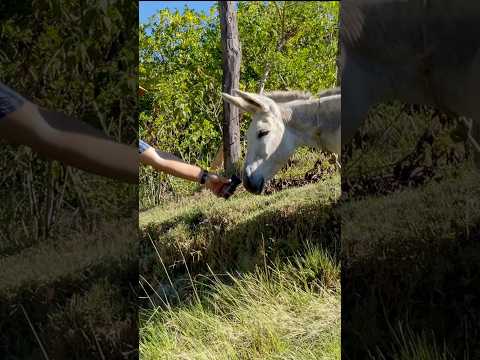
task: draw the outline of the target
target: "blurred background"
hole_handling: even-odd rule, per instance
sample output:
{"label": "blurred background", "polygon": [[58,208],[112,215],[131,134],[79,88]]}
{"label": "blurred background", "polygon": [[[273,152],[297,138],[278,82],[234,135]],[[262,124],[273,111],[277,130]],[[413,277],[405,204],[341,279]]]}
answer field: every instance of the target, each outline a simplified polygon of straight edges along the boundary
{"label": "blurred background", "polygon": [[[137,285],[138,187],[121,183],[65,166],[57,161],[51,161],[31,151],[29,147],[12,145],[2,142],[0,148],[0,349],[1,359],[78,358],[118,358],[132,351],[136,353],[138,332],[136,298],[131,289]],[[38,105],[86,122],[115,140],[136,148],[138,127],[136,110],[138,53],[137,48],[138,7],[135,2],[121,0],[112,2],[37,0],[33,1],[2,1],[0,5],[0,81]]]}

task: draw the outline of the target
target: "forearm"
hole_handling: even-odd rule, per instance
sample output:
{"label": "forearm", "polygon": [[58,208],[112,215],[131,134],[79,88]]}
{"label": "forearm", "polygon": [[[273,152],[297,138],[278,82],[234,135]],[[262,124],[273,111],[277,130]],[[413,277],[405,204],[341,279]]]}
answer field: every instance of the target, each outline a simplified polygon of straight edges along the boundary
{"label": "forearm", "polygon": [[119,179],[133,183],[138,183],[138,155],[135,148],[131,147],[109,140],[106,135],[85,123],[68,117],[60,113],[45,111],[39,112],[36,106],[27,102],[24,106],[4,119],[2,126],[2,134],[7,140],[29,146],[34,150],[48,157],[78,168],[104,176]]}
{"label": "forearm", "polygon": [[151,166],[157,170],[164,172],[177,177],[192,181],[199,181],[202,172],[201,168],[195,165],[188,164],[179,158],[171,154],[156,150],[151,146],[140,155],[140,161],[143,163]]}
{"label": "forearm", "polygon": [[95,137],[61,131],[57,131],[57,135],[52,137],[56,141],[52,141],[46,144],[42,143],[33,146],[35,150],[57,160],[61,161],[68,165],[93,173],[109,177],[126,181],[130,183],[138,183],[138,154],[135,148],[108,140]]}
{"label": "forearm", "polygon": [[159,171],[164,172],[177,177],[192,181],[200,182],[205,174],[204,180],[202,184],[216,195],[227,198],[233,193],[229,191],[231,187],[225,187],[232,182],[231,181],[216,174],[209,174],[208,172],[204,172],[200,167],[193,165],[187,163],[172,154],[163,152],[156,150],[145,142],[141,140],[139,142],[140,160],[143,164],[150,165]]}
{"label": "forearm", "polygon": [[71,119],[64,114],[59,112],[50,111],[45,109],[39,109],[40,113],[45,120],[53,129],[57,130],[60,138],[57,144],[60,148],[64,149],[63,161],[72,165],[95,173],[125,180],[134,183],[138,183],[138,155],[135,148],[119,143],[113,141],[104,133],[84,122]]}
{"label": "forearm", "polygon": [[52,128],[63,132],[70,133],[74,133],[78,134],[91,136],[96,137],[102,139],[111,140],[111,138],[105,134],[105,133],[85,122],[77,120],[61,112],[48,110],[43,108],[38,108],[38,112],[47,124]]}

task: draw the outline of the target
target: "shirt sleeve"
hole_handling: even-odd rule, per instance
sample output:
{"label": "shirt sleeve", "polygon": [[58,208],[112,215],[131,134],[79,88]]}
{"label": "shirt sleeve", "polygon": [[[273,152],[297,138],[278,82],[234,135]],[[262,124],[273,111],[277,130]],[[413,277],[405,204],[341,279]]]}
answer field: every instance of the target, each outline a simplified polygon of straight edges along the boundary
{"label": "shirt sleeve", "polygon": [[151,147],[151,146],[142,140],[140,138],[139,143],[139,152],[140,154],[144,152],[146,150]]}
{"label": "shirt sleeve", "polygon": [[0,81],[0,119],[13,112],[17,110],[24,104],[25,100],[22,96],[17,93],[2,83]]}

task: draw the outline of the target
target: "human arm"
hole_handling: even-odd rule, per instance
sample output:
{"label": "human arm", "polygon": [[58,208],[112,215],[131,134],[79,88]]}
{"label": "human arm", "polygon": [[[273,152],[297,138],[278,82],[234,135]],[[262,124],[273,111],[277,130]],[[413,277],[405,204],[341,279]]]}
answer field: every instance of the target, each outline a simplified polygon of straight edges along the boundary
{"label": "human arm", "polygon": [[[200,182],[203,171],[202,168],[195,165],[189,164],[172,154],[160,151],[146,145],[146,146],[140,155],[140,160],[143,164],[152,166],[155,169],[183,179],[196,182]],[[230,180],[219,176],[218,175],[209,173],[206,177],[205,186],[215,194],[221,197],[224,186],[230,182]]]}
{"label": "human arm", "polygon": [[10,142],[29,146],[35,151],[52,159],[60,161],[66,164],[86,171],[132,183],[138,183],[138,154],[136,148],[113,141],[100,131],[86,123],[70,117],[62,113],[40,109],[29,101],[25,101],[23,105],[15,111],[8,114],[0,120],[0,136]]}

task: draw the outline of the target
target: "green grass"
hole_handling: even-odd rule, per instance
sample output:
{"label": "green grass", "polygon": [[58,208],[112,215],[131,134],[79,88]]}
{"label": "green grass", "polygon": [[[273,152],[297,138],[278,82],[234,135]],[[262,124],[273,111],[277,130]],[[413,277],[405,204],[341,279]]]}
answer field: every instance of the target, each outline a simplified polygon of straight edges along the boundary
{"label": "green grass", "polygon": [[[139,207],[140,211],[146,211],[150,209],[162,207],[168,208],[171,204],[184,201],[196,196],[202,191],[202,187],[196,183],[183,180],[157,171],[149,167],[144,167],[140,169],[141,173],[139,191]],[[314,167],[316,161],[322,158],[320,154],[316,151],[306,147],[300,147],[294,154],[286,165],[275,175],[274,180],[280,180],[303,179],[306,173]],[[324,166],[331,166],[329,163]]]}
{"label": "green grass", "polygon": [[[131,288],[137,281],[138,257],[136,219],[124,219],[120,221],[101,225],[97,224],[95,233],[71,232],[70,236],[59,239],[53,239],[22,250],[16,254],[0,257],[0,317],[5,320],[1,323],[2,340],[13,345],[4,355],[14,358],[24,359],[37,358],[40,354],[35,355],[41,344],[45,347],[49,358],[68,358],[76,351],[81,351],[83,355],[92,358],[117,358],[122,352],[133,350],[127,345],[136,343],[137,335],[135,322],[137,310],[136,297]],[[27,320],[28,316],[39,336],[39,341],[34,337],[32,329]]]}
{"label": "green grass", "polygon": [[[302,179],[308,171],[312,169],[317,161],[324,158],[317,152],[309,148],[305,147],[300,147],[294,153],[289,160],[288,165],[281,169],[274,177],[274,179],[281,179],[285,180],[292,179]],[[331,164],[328,165],[332,166]]]}
{"label": "green grass", "polygon": [[[350,310],[344,314],[345,336],[349,341],[344,343],[349,353],[372,354],[373,359],[429,359],[477,358],[480,347],[478,340],[478,315],[470,315],[473,302],[478,301],[479,271],[480,257],[478,235],[480,220],[480,189],[479,174],[467,164],[463,164],[439,181],[432,180],[419,187],[409,188],[384,196],[370,196],[342,203],[338,210],[338,217],[342,219],[342,270],[344,278],[342,304]],[[401,330],[394,325],[409,324]]]}
{"label": "green grass", "polygon": [[[267,210],[285,208],[289,206],[293,208],[308,203],[321,203],[324,205],[328,205],[337,200],[340,193],[340,178],[338,173],[333,176],[324,178],[324,181],[299,188],[293,188],[270,195],[266,196],[256,196],[246,192],[241,185],[235,196],[227,200],[219,199],[206,190],[196,194],[192,197],[186,197],[157,208],[151,209],[140,213],[139,220],[140,229],[144,229],[148,225],[164,223],[173,220],[187,219],[190,215],[196,211],[203,211],[204,214],[211,216],[220,213],[230,218],[235,218],[241,221],[245,219],[255,217],[259,214]],[[237,216],[241,213],[240,220]]]}
{"label": "green grass", "polygon": [[[216,198],[207,192],[164,207],[156,208],[140,214],[141,252],[141,267],[145,276],[150,280],[166,278],[157,263],[157,252],[172,272],[185,272],[185,263],[195,272],[205,272],[207,263],[213,271],[226,271],[230,270],[249,271],[256,265],[261,264],[266,256],[270,259],[291,254],[301,249],[308,242],[326,247],[333,251],[339,250],[337,227],[332,221],[332,206],[339,198],[339,178],[337,174],[321,182],[297,188],[292,188],[267,196],[255,196],[242,191],[228,201]],[[155,245],[156,251],[151,247]]]}
{"label": "green grass", "polygon": [[98,228],[95,234],[86,235],[81,233],[72,233],[68,239],[64,238],[62,242],[45,242],[37,246],[26,249],[17,254],[0,258],[0,265],[2,269],[0,276],[0,295],[2,299],[14,299],[18,294],[27,291],[35,292],[40,289],[55,285],[60,282],[80,282],[85,279],[84,272],[90,272],[97,267],[107,269],[117,263],[120,264],[124,261],[132,261],[135,257],[135,240],[134,221],[128,223],[115,223],[107,224]]}
{"label": "green grass", "polygon": [[[141,254],[142,284],[149,298],[141,316],[140,350],[142,359],[307,359],[340,359],[340,269],[338,261],[338,224],[332,216],[333,206],[340,197],[340,176],[336,173],[320,182],[276,192],[271,195],[255,196],[240,187],[230,200],[218,199],[207,191],[197,192],[140,213]],[[278,175],[277,179],[302,179],[319,158],[318,154],[301,148]]]}
{"label": "green grass", "polygon": [[[478,243],[477,237],[480,221],[479,201],[480,193],[478,174],[471,167],[471,145],[463,143],[465,132],[463,124],[425,107],[416,112],[401,112],[401,104],[380,104],[369,116],[360,135],[361,145],[353,151],[350,161],[344,163],[342,180],[356,181],[357,177],[367,175],[375,184],[367,195],[341,202],[336,215],[342,220],[342,270],[344,279],[342,304],[347,310],[343,316],[345,354],[380,360],[477,358],[480,347],[477,340],[478,318],[466,316],[473,301],[478,301],[477,290],[480,284],[473,274],[479,271]],[[381,190],[381,183],[375,175],[395,177],[392,170],[395,164],[407,157],[416,170],[432,169],[435,175],[420,186],[399,187],[397,191],[384,195],[375,192],[375,185]],[[368,186],[360,181],[358,186]],[[418,142],[423,136],[426,141]]]}
{"label": "green grass", "polygon": [[342,204],[339,215],[342,219],[342,249],[346,262],[352,262],[356,259],[369,258],[380,249],[398,249],[404,253],[419,246],[439,244],[443,241],[456,242],[459,235],[464,234],[469,235],[480,222],[480,208],[479,204],[480,188],[479,176],[474,169],[467,166],[458,169],[458,174],[447,178],[440,182],[432,181],[419,188],[407,188],[403,191],[385,196],[373,196],[352,201]]}
{"label": "green grass", "polygon": [[[379,105],[370,114],[357,138],[349,161],[344,161],[342,169],[342,181],[353,183],[362,195],[355,197],[344,197],[335,212],[341,220],[342,266],[342,305],[345,310],[342,315],[343,334],[342,343],[345,356],[354,359],[402,360],[413,359],[431,360],[438,359],[475,359],[480,357],[480,343],[478,339],[478,305],[479,272],[480,188],[479,173],[472,169],[472,147],[466,140],[466,130],[462,122],[426,108],[402,112],[401,103]],[[401,166],[424,175],[423,184],[413,182],[411,187],[405,186],[407,172],[399,175],[392,170],[401,161]],[[383,196],[383,186],[393,180],[399,183],[395,190]]]}
{"label": "green grass", "polygon": [[[436,156],[444,156],[449,152],[454,152],[460,156],[468,152],[469,145],[465,146],[466,130],[462,121],[453,119],[446,120],[444,115],[436,113],[433,109],[426,107],[418,111],[410,113],[406,111],[401,103],[397,102],[380,104],[370,111],[358,135],[362,138],[361,148],[356,148],[348,161],[344,162],[342,169],[343,177],[353,178],[362,175],[385,174],[392,170],[393,165],[414,150],[417,143],[423,134],[428,133],[435,137],[434,145],[428,145],[423,164],[431,166]],[[439,162],[438,167],[443,166]]]}
{"label": "green grass", "polygon": [[[468,161],[468,149],[456,134],[460,129],[452,122],[441,125],[444,119],[425,109],[415,114],[401,114],[391,126],[381,120],[385,117],[393,119],[400,110],[398,104],[384,106],[366,122],[368,138],[364,139],[365,148],[355,150],[351,161],[342,170],[350,177],[367,174],[388,175],[393,165],[414,150],[421,135],[430,129],[436,140],[420,153],[420,164],[435,167],[436,176],[421,186],[410,188],[404,187],[383,197],[375,194],[338,203],[340,176],[324,177],[320,183],[289,189],[267,196],[255,197],[241,191],[230,201],[220,201],[207,193],[196,193],[177,202],[141,213],[140,222],[143,242],[156,245],[158,253],[144,252],[145,283],[154,286],[165,282],[165,268],[157,263],[159,254],[174,280],[171,284],[181,298],[180,305],[173,296],[158,299],[150,293],[153,308],[142,312],[141,352],[144,359],[306,359],[339,358],[340,322],[332,320],[330,330],[319,334],[311,329],[323,329],[339,306],[339,281],[337,273],[335,222],[342,219],[342,272],[348,281],[343,289],[345,337],[344,349],[363,358],[383,360],[477,358],[479,346],[474,338],[478,331],[478,318],[463,317],[471,302],[478,300],[478,226],[480,218],[478,173],[473,172]],[[300,179],[319,157],[298,151],[289,165],[278,174],[278,179]],[[300,263],[291,272],[291,254],[313,241],[316,252],[331,255],[311,258],[310,252],[299,255]],[[213,277],[212,273],[230,270],[234,275]],[[447,159],[455,153],[454,162]],[[310,287],[316,281],[320,286]]]}
{"label": "green grass", "polygon": [[[446,346],[445,342],[441,345],[439,345],[433,332],[429,333],[423,331],[417,334],[408,326],[404,326],[400,321],[396,328],[391,329],[390,333],[394,341],[391,345],[392,349],[393,349],[391,357],[394,360],[409,360],[413,359],[420,360],[454,360],[455,356],[450,353]],[[389,358],[380,351],[378,355],[371,357],[381,360],[385,360]]]}
{"label": "green grass", "polygon": [[207,359],[211,360],[256,359],[303,359],[307,360],[332,359],[340,359],[340,316],[339,267],[329,255],[317,248],[313,248],[305,256],[297,257],[290,263],[266,268],[258,268],[253,272],[240,277],[231,276],[227,285],[217,278],[210,287],[189,303],[179,307],[170,307],[143,312],[140,339],[140,357],[145,360],[154,359]]}

